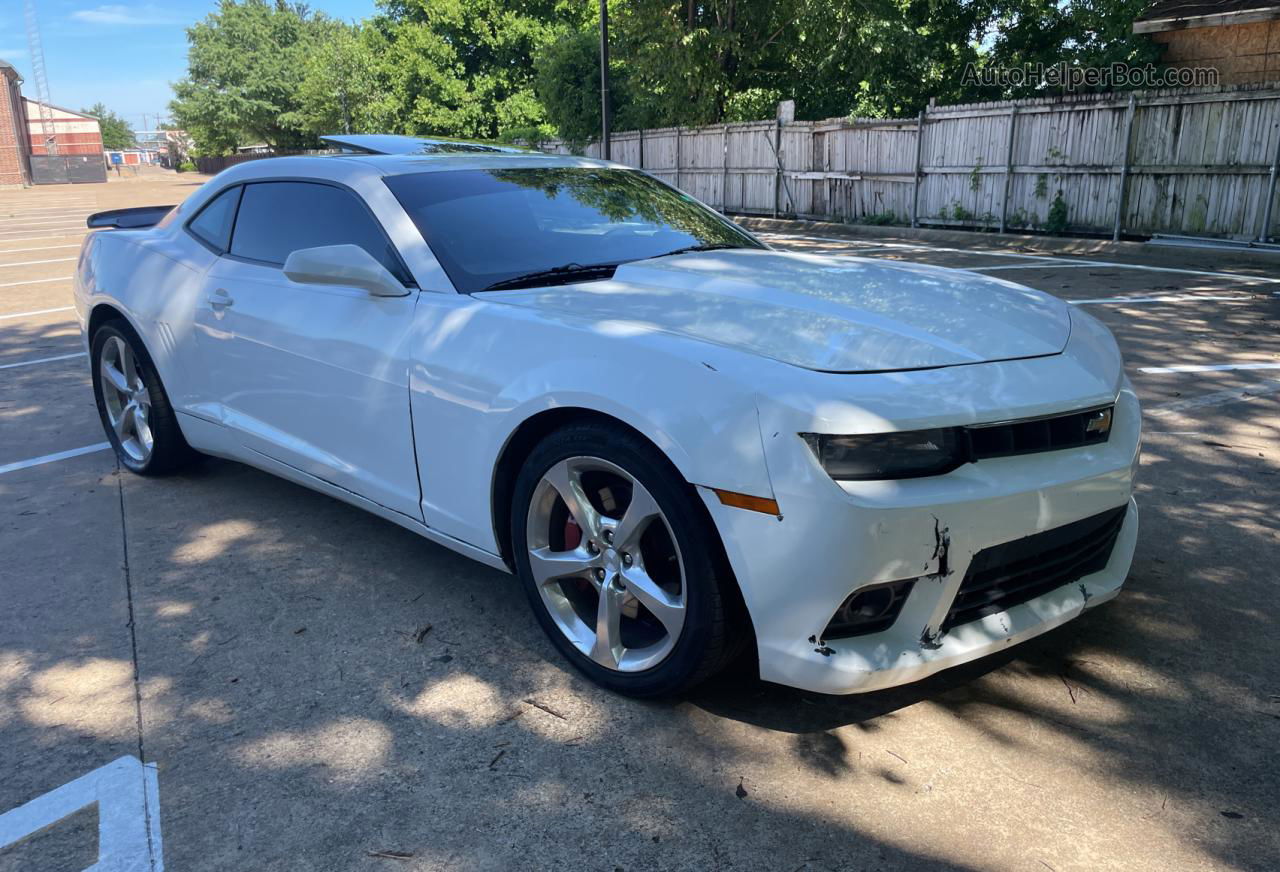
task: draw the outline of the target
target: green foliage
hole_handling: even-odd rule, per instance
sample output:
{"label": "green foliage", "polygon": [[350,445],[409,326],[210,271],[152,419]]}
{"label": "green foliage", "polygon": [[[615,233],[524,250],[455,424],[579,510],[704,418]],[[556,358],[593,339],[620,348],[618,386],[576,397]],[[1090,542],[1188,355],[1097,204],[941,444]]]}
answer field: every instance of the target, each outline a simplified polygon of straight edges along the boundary
{"label": "green foliage", "polygon": [[1034,196],[1038,199],[1045,199],[1048,194],[1048,176],[1044,173],[1037,174],[1034,190]]}
{"label": "green foliage", "polygon": [[300,94],[310,55],[334,34],[335,23],[322,14],[310,12],[306,5],[262,0],[221,0],[216,11],[188,29],[188,77],[174,84],[175,99],[170,105],[176,122],[192,134],[202,154],[218,154],[232,150],[239,145],[260,141],[280,150],[316,146],[315,136],[302,126]]}
{"label": "green foliage", "polygon": [[976,192],[979,190],[981,181],[981,172],[983,167],[979,158],[979,160],[969,173],[969,187],[971,191]]}
{"label": "green foliage", "polygon": [[995,215],[989,212],[979,214],[967,208],[958,201],[954,201],[950,207],[944,206],[940,211],[939,216],[943,221],[950,220],[962,223],[978,224],[987,227],[997,224]]}
{"label": "green foliage", "polygon": [[384,97],[383,85],[378,73],[377,41],[372,31],[334,21],[321,21],[316,24],[316,44],[306,57],[302,78],[296,94],[296,109],[285,116],[284,120],[311,134],[379,132],[380,120],[377,108]]}
{"label": "green foliage", "polygon": [[1050,206],[1043,228],[1050,234],[1060,235],[1066,232],[1068,224],[1068,208],[1063,196],[1063,192],[1060,188]]}
{"label": "green foliage", "polygon": [[198,169],[197,165],[192,161],[187,160],[179,164],[177,168],[178,172],[196,172]]}
{"label": "green foliage", "polygon": [[[1160,47],[1146,36],[1132,33],[1133,20],[1151,4],[1149,0],[1001,0],[990,7],[990,26],[993,39],[982,62],[993,67],[1011,67],[1035,64],[1051,65],[1061,63],[1086,67],[1107,67],[1116,62],[1137,66],[1159,62]],[[982,99],[1010,98],[1051,95],[1056,91],[1029,84],[987,92]]]}
{"label": "green foliage", "polygon": [[[549,127],[576,150],[599,137],[602,126],[598,31],[587,29],[567,32],[541,52],[535,62],[535,93],[545,112]],[[614,129],[626,129],[632,127],[626,67],[611,63],[611,111]]]}
{"label": "green foliage", "polygon": [[381,0],[381,13],[365,26],[375,30],[379,56],[377,68],[383,91],[373,110],[387,132],[494,139],[506,130],[535,128],[545,121],[544,109],[534,93],[534,58],[571,29],[582,29],[589,17],[590,5],[558,0],[530,0],[517,4],[496,0]]}
{"label": "green foliage", "polygon": [[726,102],[725,116],[723,120],[728,122],[755,121],[773,118],[777,111],[777,105],[785,97],[780,90],[771,88],[748,88],[742,91],[730,95]]}
{"label": "green foliage", "polygon": [[897,215],[889,210],[883,212],[873,213],[862,216],[858,223],[865,225],[878,226],[884,226],[893,225],[899,223],[899,219]]}
{"label": "green foliage", "polygon": [[1029,213],[1020,208],[1008,216],[1006,222],[1006,226],[1013,229],[1037,229],[1039,225],[1037,216],[1033,213]]}
{"label": "green foliage", "polygon": [[[534,140],[557,134],[578,147],[595,138],[600,127],[598,6],[574,0],[379,0],[377,15],[359,24],[344,24],[290,0],[220,0],[215,12],[189,29],[189,74],[175,86],[174,116],[206,154],[261,140],[279,149],[315,146],[317,134],[341,131]],[[614,130],[772,118],[779,99],[795,99],[797,119],[911,116],[933,99],[943,104],[1046,92],[966,82],[964,69],[1038,63],[1143,64],[1158,53],[1148,39],[1129,33],[1133,18],[1145,0],[749,0],[610,0],[611,108]]]}
{"label": "green foliage", "polygon": [[111,111],[103,103],[99,102],[89,108],[80,110],[82,114],[90,115],[98,119],[104,150],[122,150],[136,147],[136,138],[133,130],[124,118]]}

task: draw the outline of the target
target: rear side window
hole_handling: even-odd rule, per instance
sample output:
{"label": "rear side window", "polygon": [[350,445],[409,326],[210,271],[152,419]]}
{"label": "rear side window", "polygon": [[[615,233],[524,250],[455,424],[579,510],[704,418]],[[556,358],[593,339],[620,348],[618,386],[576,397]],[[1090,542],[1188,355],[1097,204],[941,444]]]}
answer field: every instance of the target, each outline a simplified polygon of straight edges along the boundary
{"label": "rear side window", "polygon": [[341,188],[308,182],[260,182],[246,185],[236,220],[230,250],[231,255],[269,264],[283,265],[291,253],[297,250],[329,245],[346,244],[358,245],[379,261],[402,282],[408,282],[408,274],[386,236],[362,202],[353,194]]}
{"label": "rear side window", "polygon": [[187,225],[190,232],[211,247],[220,252],[226,252],[230,245],[232,229],[242,188],[236,186],[221,193],[206,205],[194,219]]}

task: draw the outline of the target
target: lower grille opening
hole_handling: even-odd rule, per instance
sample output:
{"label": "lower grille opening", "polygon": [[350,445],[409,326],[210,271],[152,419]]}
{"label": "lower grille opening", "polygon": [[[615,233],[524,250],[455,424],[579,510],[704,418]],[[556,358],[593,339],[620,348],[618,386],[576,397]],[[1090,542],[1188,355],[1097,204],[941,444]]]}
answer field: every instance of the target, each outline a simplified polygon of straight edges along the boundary
{"label": "lower grille opening", "polygon": [[1076,581],[1105,567],[1108,563],[1127,511],[1127,505],[1073,523],[979,551],[974,557],[942,626],[943,631],[1013,607]]}
{"label": "lower grille opening", "polygon": [[859,588],[844,601],[824,631],[822,638],[829,640],[877,633],[887,629],[894,623],[916,579],[909,579]]}

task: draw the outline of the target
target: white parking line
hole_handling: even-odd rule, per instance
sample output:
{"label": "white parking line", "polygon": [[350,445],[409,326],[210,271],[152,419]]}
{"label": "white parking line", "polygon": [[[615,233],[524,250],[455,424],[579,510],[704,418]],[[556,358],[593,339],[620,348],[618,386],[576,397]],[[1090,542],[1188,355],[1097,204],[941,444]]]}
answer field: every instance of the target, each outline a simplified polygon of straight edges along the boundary
{"label": "white parking line", "polygon": [[[81,230],[68,230],[64,233],[45,233],[44,236],[17,236],[0,238],[0,242],[34,242],[38,239],[64,239],[68,237],[84,237],[83,226],[81,224]],[[0,237],[4,236],[4,232],[0,232]]]}
{"label": "white parking line", "polygon": [[1012,252],[964,249],[923,245],[912,245],[901,243],[862,243],[856,240],[828,237],[787,235],[774,232],[756,234],[762,236],[770,236],[785,240],[785,239],[808,241],[833,242],[849,245],[868,245],[878,248],[901,250],[946,252],[973,255],[985,255],[1036,261],[1064,262],[1059,258],[1046,255],[1031,255]]}
{"label": "white parking line", "polygon": [[[1049,262],[1041,265],[1057,268],[1079,268],[1124,269],[1219,278],[1245,282],[1272,283],[1280,283],[1280,279],[1268,277],[1167,267],[1098,261],[1069,261],[1050,259]],[[1017,269],[1023,270],[1038,268],[1034,265],[1004,265],[1006,266],[973,267],[968,269],[980,272]]]}
{"label": "white parking line", "polygon": [[1176,414],[1193,409],[1247,400],[1280,392],[1280,380],[1271,380],[1245,388],[1220,391],[1169,403],[1143,411],[1145,415],[1156,417],[1162,417]]}
{"label": "white parking line", "polygon": [[81,208],[87,209],[96,207],[95,202],[83,200],[68,200],[64,201],[42,201],[48,205],[37,206],[31,203],[8,203],[0,204],[0,211],[11,209],[19,211],[54,211]]}
{"label": "white parking line", "polygon": [[22,236],[0,239],[0,243],[62,239],[72,237],[83,238],[83,234],[71,231],[63,233],[57,233],[49,235],[36,235]]}
{"label": "white parking line", "polygon": [[1187,294],[1185,295],[1172,295],[1145,297],[1124,297],[1083,299],[1071,299],[1063,301],[1076,305],[1109,304],[1158,303],[1213,302],[1247,302],[1253,300],[1253,297],[1236,295],[1232,296],[1219,296]]}
{"label": "white parking line", "polygon": [[6,314],[0,314],[0,320],[13,319],[28,317],[39,315],[69,311],[73,310],[74,306],[66,306],[62,307],[52,308],[18,313]]}
{"label": "white parking line", "polygon": [[0,288],[39,283],[46,283],[64,281],[71,281],[71,276],[59,277],[27,280],[5,283],[0,283]]}
{"label": "white parking line", "polygon": [[81,245],[78,243],[72,243],[70,244],[65,244],[46,246],[15,248],[4,248],[0,247],[0,254],[16,252],[39,251],[72,248],[77,248]]}
{"label": "white parking line", "polygon": [[[64,258],[49,259],[9,263],[0,263],[0,268],[16,267],[43,264],[64,262],[78,260],[74,257]],[[2,250],[0,254],[4,253]]]}
{"label": "white parking line", "polygon": [[1142,367],[1138,369],[1139,372],[1153,374],[1178,373],[1191,373],[1248,370],[1280,370],[1280,363],[1255,362],[1251,363],[1221,364],[1215,365],[1179,365],[1164,367]]}
{"label": "white parking line", "polygon": [[110,443],[102,442],[91,445],[46,455],[26,460],[13,462],[5,465],[0,465],[0,474],[4,474],[59,461],[102,451],[111,449]]}
{"label": "white parking line", "polygon": [[85,220],[90,213],[84,212],[66,212],[56,214],[25,216],[8,216],[0,215],[0,226],[14,224],[27,225],[69,223]]}
{"label": "white parking line", "polygon": [[88,352],[78,352],[69,354],[22,361],[6,364],[0,364],[0,370],[34,365],[71,359],[86,356]]}
{"label": "white parking line", "polygon": [[90,868],[102,872],[132,870],[163,872],[163,858],[157,764],[144,764],[134,756],[123,756],[112,762],[0,815],[0,851],[91,806],[97,806],[97,860]]}
{"label": "white parking line", "polygon": [[[1034,269],[1038,266],[1071,267],[1077,268],[1092,267],[1140,270],[1232,279],[1242,281],[1280,284],[1280,278],[1275,278],[1210,271],[1121,263],[1044,255],[1030,255],[1018,253],[935,246],[877,242],[869,244],[879,248],[958,253],[976,256],[1004,257],[1039,262],[1026,265],[1011,265],[968,268],[974,271],[1020,269]],[[756,235],[799,240],[834,242],[850,245],[864,244],[856,240],[811,236],[794,236],[771,232]]]}
{"label": "white parking line", "polygon": [[[38,226],[35,222],[22,224],[17,226],[6,226],[0,225],[0,233],[12,234],[21,232],[32,233],[42,233],[54,230],[61,230],[63,225],[71,224],[71,222],[57,222],[57,226],[45,226],[41,221]],[[82,221],[75,226],[85,227],[87,231],[87,225]]]}
{"label": "white parking line", "polygon": [[7,224],[14,223],[28,223],[76,220],[83,220],[93,213],[72,211],[63,211],[44,213],[5,213],[0,210],[0,222]]}

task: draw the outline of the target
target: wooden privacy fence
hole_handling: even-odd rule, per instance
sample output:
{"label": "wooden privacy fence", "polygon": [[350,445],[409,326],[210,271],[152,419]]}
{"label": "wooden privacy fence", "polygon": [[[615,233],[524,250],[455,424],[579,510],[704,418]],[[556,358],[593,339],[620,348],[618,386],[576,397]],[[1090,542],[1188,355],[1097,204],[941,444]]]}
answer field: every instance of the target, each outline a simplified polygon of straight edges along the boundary
{"label": "wooden privacy fence", "polygon": [[[1007,230],[1033,229],[1113,235],[1183,235],[1265,241],[1275,236],[1280,215],[1276,184],[1280,159],[1280,85],[1235,88],[1086,95],[929,108],[910,120],[838,119],[815,122],[768,121],[622,132],[611,137],[613,160],[645,170],[725,212],[855,222],[950,226]],[[550,142],[542,148],[567,153],[564,143]],[[591,144],[585,153],[598,156],[599,144]]]}

